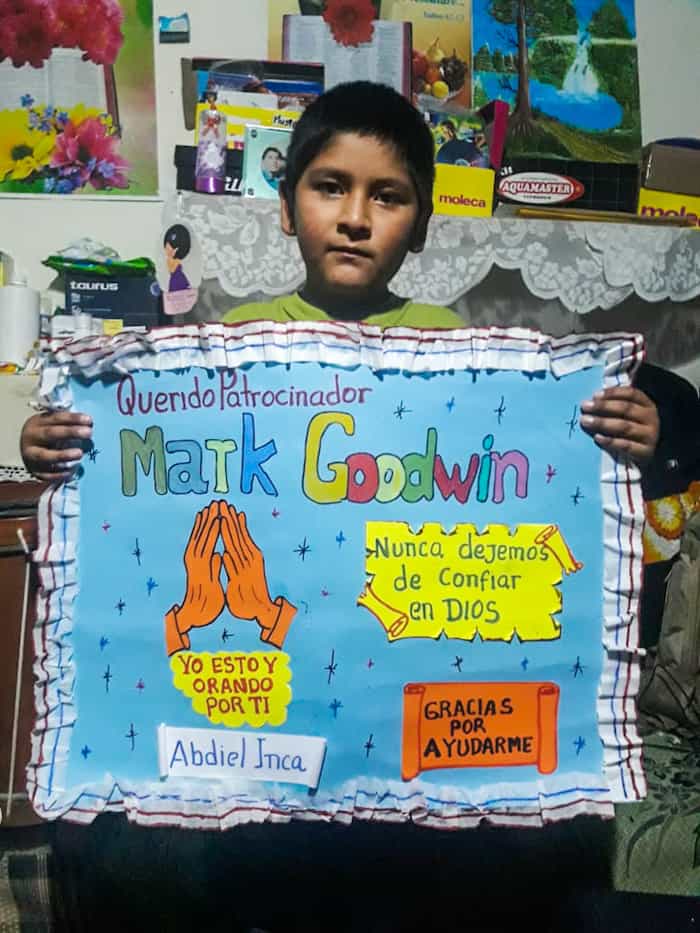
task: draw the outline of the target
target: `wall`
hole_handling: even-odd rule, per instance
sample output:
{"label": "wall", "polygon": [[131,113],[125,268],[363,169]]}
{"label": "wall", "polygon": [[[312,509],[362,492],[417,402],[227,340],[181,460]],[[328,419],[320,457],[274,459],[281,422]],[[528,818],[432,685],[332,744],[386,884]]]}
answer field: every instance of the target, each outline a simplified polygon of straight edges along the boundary
{"label": "wall", "polygon": [[[86,234],[115,247],[125,257],[155,254],[160,229],[161,207],[160,201],[135,202],[116,197],[113,201],[45,197],[36,199],[0,198],[0,249],[12,253],[35,287],[46,288],[53,274],[40,265],[43,257]],[[644,140],[671,135],[700,135],[700,113],[695,96],[697,66],[694,52],[700,28],[700,0],[637,0]],[[197,0],[189,5],[193,36],[190,45],[157,45],[159,157],[162,196],[172,192],[174,185],[173,151],[175,144],[191,142],[183,126],[180,96],[180,60],[181,56],[265,57],[267,38],[267,0]],[[177,0],[155,0],[156,15],[175,15],[188,5]]]}
{"label": "wall", "polygon": [[[46,197],[16,198],[0,197],[0,251],[9,252],[29,277],[30,284],[38,288],[46,288],[54,274],[41,265],[41,260],[54,251],[83,236],[89,236],[113,246],[126,258],[155,254],[161,228],[161,200],[137,201],[119,197],[105,203],[104,199]],[[267,41],[267,0],[198,0],[189,4],[192,42],[188,45],[156,45],[157,94],[160,184],[162,197],[173,192],[175,183],[173,153],[176,143],[191,143],[193,136],[184,129],[180,91],[180,57],[265,57]],[[155,0],[155,15],[175,15],[188,8],[188,4],[179,0]]]}

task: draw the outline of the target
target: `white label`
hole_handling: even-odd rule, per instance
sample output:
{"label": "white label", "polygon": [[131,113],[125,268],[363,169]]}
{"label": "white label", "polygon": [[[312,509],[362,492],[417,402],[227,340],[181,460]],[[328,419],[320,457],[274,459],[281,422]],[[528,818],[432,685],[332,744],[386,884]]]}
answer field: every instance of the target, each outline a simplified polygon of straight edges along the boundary
{"label": "white label", "polygon": [[326,751],[326,739],[318,737],[223,730],[179,728],[162,724],[158,730],[160,778],[179,777],[212,779],[247,778],[252,780],[291,783],[315,789],[318,785]]}
{"label": "white label", "polygon": [[585,190],[583,185],[576,179],[564,176],[541,172],[526,172],[508,176],[500,181],[498,188],[499,194],[517,202],[531,204],[556,204],[571,201],[581,197]]}

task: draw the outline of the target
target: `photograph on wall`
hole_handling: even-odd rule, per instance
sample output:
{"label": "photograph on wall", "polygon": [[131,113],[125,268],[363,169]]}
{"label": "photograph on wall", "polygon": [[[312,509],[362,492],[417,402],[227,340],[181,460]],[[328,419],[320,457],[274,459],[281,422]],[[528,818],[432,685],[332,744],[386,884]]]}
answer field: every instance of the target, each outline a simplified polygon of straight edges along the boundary
{"label": "photograph on wall", "polygon": [[504,99],[512,105],[508,146],[509,156],[536,156],[613,163],[636,163],[640,157],[641,125],[635,11],[634,0],[563,0],[559,4],[541,0],[473,0],[474,33],[473,38],[474,106],[482,106],[492,99]]}
{"label": "photograph on wall", "polygon": [[280,185],[284,180],[286,169],[286,157],[292,134],[291,130],[259,126],[246,126],[245,131],[245,139],[243,163],[243,178],[242,185],[245,196],[278,200]]}
{"label": "photograph on wall", "polygon": [[48,0],[40,4],[26,0],[15,0],[12,15],[4,16],[0,33],[0,193],[29,194],[154,196],[158,192],[153,35],[153,0]]}
{"label": "photograph on wall", "polygon": [[627,383],[644,350],[641,337],[582,335],[557,340],[527,330],[433,332],[324,322],[283,324],[251,321],[63,344],[43,374],[45,401],[87,413],[95,422],[93,444],[75,480],[49,489],[42,498],[37,559],[42,586],[35,633],[37,726],[27,775],[30,798],[40,816],[90,822],[99,812],[124,810],[137,823],[225,829],[242,823],[299,819],[415,821],[442,829],[493,823],[538,826],[585,813],[611,817],[615,801],[642,799],[646,791],[636,724],[637,653],[642,504],[638,470],[603,453],[578,424],[579,403],[605,387]]}

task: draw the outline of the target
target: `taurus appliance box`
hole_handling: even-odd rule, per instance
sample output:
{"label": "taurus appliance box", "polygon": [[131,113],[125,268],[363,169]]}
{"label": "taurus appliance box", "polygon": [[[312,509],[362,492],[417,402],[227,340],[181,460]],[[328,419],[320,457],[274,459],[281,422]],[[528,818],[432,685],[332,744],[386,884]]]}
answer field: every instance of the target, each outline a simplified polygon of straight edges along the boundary
{"label": "taurus appliance box", "polygon": [[67,313],[87,313],[96,318],[121,322],[124,327],[142,326],[149,327],[157,326],[160,322],[161,310],[161,290],[155,277],[151,275],[125,276],[91,275],[67,272],[65,278],[65,304]]}

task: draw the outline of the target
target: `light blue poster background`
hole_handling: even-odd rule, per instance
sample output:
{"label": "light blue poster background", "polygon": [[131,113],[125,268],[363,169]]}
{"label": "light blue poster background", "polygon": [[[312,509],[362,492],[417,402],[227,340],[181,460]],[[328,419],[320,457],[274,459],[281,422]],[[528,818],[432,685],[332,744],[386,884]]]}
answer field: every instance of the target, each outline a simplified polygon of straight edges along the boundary
{"label": "light blue poster background", "polygon": [[[469,501],[444,500],[436,488],[433,501],[317,505],[302,495],[304,443],[310,418],[328,408],[262,406],[220,409],[220,372],[200,370],[134,374],[134,385],[146,402],[158,393],[191,392],[195,376],[216,395],[216,407],[195,411],[121,414],[117,405],[118,381],[71,382],[75,408],[94,417],[94,447],[80,480],[79,581],[72,636],[76,715],[64,784],[68,787],[102,780],[107,772],[117,779],[153,781],[159,777],[156,731],[160,723],[183,727],[212,727],[174,686],[164,640],[164,614],[183,599],[185,587],[184,553],[196,513],[213,499],[224,498],[246,513],[249,533],[264,554],[270,596],[284,596],[298,608],[282,650],[290,655],[292,699],[284,726],[263,730],[326,737],[329,746],[318,790],[330,793],[343,782],[361,776],[400,781],[403,687],[407,682],[552,681],[560,687],[557,774],[585,773],[602,777],[602,748],[596,720],[596,698],[604,654],[601,643],[603,540],[599,450],[578,425],[579,404],[602,386],[601,366],[560,378],[506,372],[411,375],[307,364],[257,366],[245,370],[251,389],[332,390],[336,374],[342,387],[368,388],[363,401],[332,406],[355,417],[355,434],[350,437],[335,425],[324,436],[320,459],[322,478],[331,478],[323,466],[357,452],[423,453],[430,426],[438,430],[437,450],[449,472],[458,463],[463,476],[472,453],[483,454],[483,438],[492,433],[496,451],[520,450],[530,459],[528,498],[516,498],[512,470],[506,471],[504,503]],[[447,532],[457,523],[557,524],[582,570],[563,579],[562,638],[551,642],[495,642],[417,639],[390,643],[377,619],[355,603],[365,581],[365,521],[404,521],[417,531],[424,522],[440,522]],[[229,495],[155,494],[153,476],[138,470],[138,495],[125,498],[121,486],[120,430],[129,429],[143,435],[149,426],[160,425],[166,441],[195,440],[203,447],[204,479],[214,489],[214,455],[204,449],[206,439],[233,439],[239,448],[228,457]],[[249,652],[274,649],[261,643],[257,624],[234,619],[226,608],[214,624],[191,632],[193,651]],[[242,416],[253,414],[257,448],[273,440],[278,452],[263,464],[278,493],[266,495],[256,480],[249,496],[240,492]],[[504,769],[465,768],[422,773],[427,784],[480,788],[496,782],[535,782],[539,776],[534,766]],[[182,454],[168,454],[168,465],[184,459]]]}

